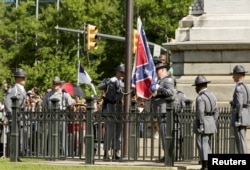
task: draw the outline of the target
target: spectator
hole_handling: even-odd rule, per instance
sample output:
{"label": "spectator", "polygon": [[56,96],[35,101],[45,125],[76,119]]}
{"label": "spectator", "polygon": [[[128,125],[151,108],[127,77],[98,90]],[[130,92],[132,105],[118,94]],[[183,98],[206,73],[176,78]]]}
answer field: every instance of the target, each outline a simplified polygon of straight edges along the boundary
{"label": "spectator", "polygon": [[166,54],[161,54],[159,58],[160,58],[161,62],[168,65],[168,73],[171,77],[173,75],[174,71],[172,65],[171,67],[171,62],[169,58],[168,60]]}

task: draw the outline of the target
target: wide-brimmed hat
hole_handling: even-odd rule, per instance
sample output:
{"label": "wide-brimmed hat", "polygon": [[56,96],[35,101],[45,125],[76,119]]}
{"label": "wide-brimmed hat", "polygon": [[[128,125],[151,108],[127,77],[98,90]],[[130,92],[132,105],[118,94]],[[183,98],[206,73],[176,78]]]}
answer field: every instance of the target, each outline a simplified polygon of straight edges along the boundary
{"label": "wide-brimmed hat", "polygon": [[116,69],[116,70],[121,72],[125,72],[125,66],[122,62]]}
{"label": "wide-brimmed hat", "polygon": [[62,84],[62,82],[58,76],[55,76],[53,80],[53,83],[56,84]]}
{"label": "wide-brimmed hat", "polygon": [[206,84],[211,82],[212,81],[207,81],[205,77],[203,76],[197,76],[195,80],[195,83],[191,86],[197,86],[201,84]]}
{"label": "wide-brimmed hat", "polygon": [[156,70],[163,68],[168,68],[167,64],[161,63],[159,63],[155,65]]}
{"label": "wide-brimmed hat", "polygon": [[246,73],[248,72],[244,70],[246,69],[241,65],[236,65],[233,69],[233,74],[236,73],[236,74],[239,73]]}
{"label": "wide-brimmed hat", "polygon": [[157,65],[157,64],[161,63],[161,59],[157,56],[154,56],[153,59],[154,64]]}
{"label": "wide-brimmed hat", "polygon": [[25,77],[26,75],[24,70],[20,68],[18,68],[14,74],[14,77]]}

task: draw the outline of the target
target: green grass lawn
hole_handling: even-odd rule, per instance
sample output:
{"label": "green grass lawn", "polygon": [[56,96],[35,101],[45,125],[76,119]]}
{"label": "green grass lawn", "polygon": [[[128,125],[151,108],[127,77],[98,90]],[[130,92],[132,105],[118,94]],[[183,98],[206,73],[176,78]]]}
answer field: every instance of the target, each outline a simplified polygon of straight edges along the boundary
{"label": "green grass lawn", "polygon": [[[59,164],[55,165],[55,162],[48,161],[35,159],[23,159],[22,158],[23,162],[10,162],[8,158],[4,158],[6,159],[0,159],[0,170],[150,170],[159,170],[164,168],[162,167],[140,167],[122,166],[122,167],[116,164],[115,166],[109,165],[104,165],[100,166],[94,165],[84,165],[84,162],[82,165],[76,164],[78,165],[74,164],[70,165],[67,161],[67,164]],[[164,169],[166,170],[169,169],[165,167]]]}

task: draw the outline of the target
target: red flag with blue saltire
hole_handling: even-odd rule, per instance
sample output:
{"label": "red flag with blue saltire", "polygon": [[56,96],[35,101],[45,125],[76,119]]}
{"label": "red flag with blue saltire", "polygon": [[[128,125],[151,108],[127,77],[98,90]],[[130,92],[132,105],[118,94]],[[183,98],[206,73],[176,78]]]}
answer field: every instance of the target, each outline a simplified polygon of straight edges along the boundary
{"label": "red flag with blue saltire", "polygon": [[157,82],[157,75],[155,70],[155,66],[153,60],[147,40],[146,36],[140,17],[139,17],[137,21],[138,39],[137,49],[136,51],[132,80],[132,86],[135,87],[137,96],[145,99],[149,99],[152,95],[152,93],[157,89],[155,89]]}

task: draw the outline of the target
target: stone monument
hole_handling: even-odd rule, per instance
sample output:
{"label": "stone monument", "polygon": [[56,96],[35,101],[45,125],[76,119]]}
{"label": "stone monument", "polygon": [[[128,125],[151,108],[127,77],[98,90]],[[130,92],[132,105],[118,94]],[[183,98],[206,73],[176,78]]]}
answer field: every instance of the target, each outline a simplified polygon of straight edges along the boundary
{"label": "stone monument", "polygon": [[[175,35],[175,42],[171,43],[165,43],[162,45],[171,51],[174,71],[174,75],[177,77],[178,89],[183,91],[189,99],[194,100],[197,95],[193,86],[191,86],[194,82],[195,77],[198,75],[204,75],[213,83],[209,84],[209,89],[215,93],[220,105],[228,104],[231,99],[235,85],[231,75],[233,67],[238,64],[243,65],[250,73],[250,0],[194,0],[194,3],[190,7],[189,15],[185,17],[179,22],[179,26]],[[246,74],[246,80],[250,85],[250,75]]]}

